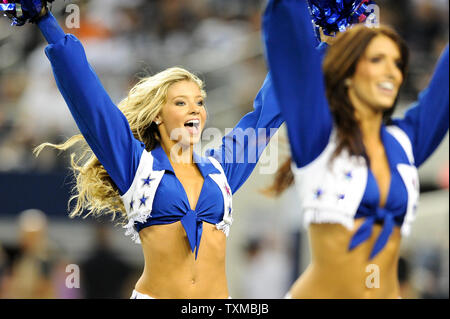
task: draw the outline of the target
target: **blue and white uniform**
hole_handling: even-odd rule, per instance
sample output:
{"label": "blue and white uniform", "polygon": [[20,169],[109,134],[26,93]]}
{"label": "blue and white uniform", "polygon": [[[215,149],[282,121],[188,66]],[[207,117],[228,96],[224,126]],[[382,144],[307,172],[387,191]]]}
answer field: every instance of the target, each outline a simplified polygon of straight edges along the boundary
{"label": "blue and white uniform", "polygon": [[[168,158],[160,144],[148,153],[144,144],[133,136],[126,118],[111,100],[86,58],[82,43],[74,36],[63,32],[52,15],[49,14],[39,21],[38,25],[49,44],[44,50],[51,63],[56,82],[83,136],[118,188],[128,214],[127,234],[132,235],[134,240],[139,243],[139,231],[147,226],[181,222],[186,232],[191,249],[197,255],[202,233],[202,221],[214,224],[227,235],[232,221],[232,208],[231,197],[243,184],[251,174],[259,157],[274,133],[270,128],[278,129],[283,122],[272,88],[270,74],[266,79],[254,102],[254,110],[243,117],[231,133],[225,136],[221,148],[206,151],[206,158],[194,153],[194,159],[204,179],[204,183],[195,210],[191,210],[185,190],[176,176]],[[240,133],[249,129],[255,133],[252,139],[239,138]],[[256,155],[253,160],[249,153]]]}
{"label": "blue and white uniform", "polygon": [[300,195],[300,207],[306,227],[311,223],[339,223],[353,230],[354,219],[365,218],[364,222],[354,235],[349,245],[350,250],[370,238],[375,221],[383,223],[383,228],[372,250],[371,259],[384,248],[395,226],[401,227],[403,236],[407,234],[414,217],[419,195],[419,186],[417,168],[424,163],[441,142],[449,128],[449,57],[448,44],[440,59],[428,88],[421,92],[418,100],[406,113],[402,119],[394,119],[391,125],[381,127],[380,136],[385,149],[391,172],[391,182],[386,203],[383,208],[379,207],[379,191],[375,177],[363,157],[350,156],[344,151],[330,163],[330,159],[336,148],[336,138],[332,115],[326,97],[321,54],[311,46],[315,41],[306,1],[296,1],[270,0],[263,19],[266,53],[276,95],[283,115],[286,120],[294,165],[293,170],[298,191]]}

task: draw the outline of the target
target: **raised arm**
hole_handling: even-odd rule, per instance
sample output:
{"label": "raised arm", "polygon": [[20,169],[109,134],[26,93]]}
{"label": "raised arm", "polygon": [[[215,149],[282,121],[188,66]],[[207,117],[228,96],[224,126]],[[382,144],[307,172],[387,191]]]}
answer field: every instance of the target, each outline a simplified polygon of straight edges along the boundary
{"label": "raised arm", "polygon": [[259,158],[277,129],[280,127],[284,120],[281,115],[277,101],[275,97],[270,72],[264,82],[254,101],[254,111],[247,114],[241,119],[231,132],[226,135],[222,140],[222,144],[219,148],[208,150],[205,155],[215,157],[221,164],[227,177],[232,193],[235,193],[249,177],[256,165]]}
{"label": "raised arm", "polygon": [[267,59],[273,81],[275,92],[282,114],[286,121],[293,159],[298,167],[303,167],[315,159],[324,149],[327,145],[332,128],[332,120],[325,94],[325,87],[323,78],[321,53],[315,47],[316,42],[310,15],[305,1],[281,0],[269,0],[263,19],[263,28]]}
{"label": "raised arm", "polygon": [[448,44],[440,58],[428,87],[420,93],[418,101],[408,109],[403,119],[395,119],[393,122],[405,131],[412,143],[415,165],[419,166],[425,162],[441,142],[448,131],[449,127],[449,49]]}
{"label": "raised arm", "polygon": [[51,63],[57,85],[67,104],[83,136],[118,188],[121,195],[127,191],[133,180],[144,147],[143,143],[134,138],[127,120],[123,114],[111,100],[94,71],[87,60],[83,46],[77,38],[70,34],[65,34],[51,13],[47,13],[38,23],[39,28],[49,44],[46,48],[45,52]]}

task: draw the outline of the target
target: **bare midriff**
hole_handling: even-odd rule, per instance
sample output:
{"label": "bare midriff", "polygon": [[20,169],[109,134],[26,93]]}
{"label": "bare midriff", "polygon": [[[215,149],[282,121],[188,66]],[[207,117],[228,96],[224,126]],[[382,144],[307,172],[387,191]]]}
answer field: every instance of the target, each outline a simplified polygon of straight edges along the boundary
{"label": "bare midriff", "polygon": [[390,298],[395,299],[400,297],[400,292],[397,271],[401,238],[399,227],[395,227],[386,245],[373,259],[369,260],[369,256],[382,229],[382,225],[374,225],[371,237],[351,251],[347,249],[354,233],[365,220],[357,218],[353,232],[339,224],[310,224],[309,229],[309,236],[311,252],[311,262],[305,271],[294,284],[290,291],[292,298],[307,299],[357,299],[364,298],[385,299]]}
{"label": "bare midriff", "polygon": [[141,230],[140,234],[145,262],[144,270],[135,287],[136,291],[157,299],[163,299],[167,298],[174,299],[206,299],[210,298],[219,299],[225,299],[229,297],[226,276],[225,264],[226,236],[221,230],[216,229],[215,225],[203,222],[203,230],[197,258],[190,248],[184,228],[180,221],[165,225],[154,225]]}

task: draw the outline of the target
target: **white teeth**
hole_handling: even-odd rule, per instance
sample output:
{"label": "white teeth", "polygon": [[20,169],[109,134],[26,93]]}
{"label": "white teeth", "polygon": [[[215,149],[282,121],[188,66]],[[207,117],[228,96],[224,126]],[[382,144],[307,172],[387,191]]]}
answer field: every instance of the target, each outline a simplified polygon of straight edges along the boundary
{"label": "white teeth", "polygon": [[394,89],[394,84],[390,82],[381,82],[380,84],[379,82],[379,87],[383,89],[392,90]]}
{"label": "white teeth", "polygon": [[188,121],[184,124],[188,124],[199,125],[200,123],[200,121],[198,120],[192,120]]}

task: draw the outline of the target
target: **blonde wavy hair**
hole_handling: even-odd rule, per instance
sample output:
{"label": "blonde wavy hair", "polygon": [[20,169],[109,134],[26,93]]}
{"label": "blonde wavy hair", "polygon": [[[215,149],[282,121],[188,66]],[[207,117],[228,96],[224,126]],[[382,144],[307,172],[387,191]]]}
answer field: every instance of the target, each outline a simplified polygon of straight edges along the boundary
{"label": "blonde wavy hair", "polygon": [[[44,143],[32,150],[36,156],[47,146],[63,151],[72,148],[75,144],[82,143],[80,148],[70,154],[70,162],[75,184],[72,190],[72,195],[69,200],[68,206],[70,219],[82,215],[84,219],[90,215],[97,217],[104,215],[112,215],[112,220],[116,219],[116,215],[120,215],[119,223],[124,224],[127,220],[126,210],[120,197],[118,188],[91,149],[82,135],[78,134],[70,138],[65,142],[61,144]],[[158,127],[153,121],[160,112],[167,99],[168,91],[172,84],[182,81],[191,81],[197,84],[201,90],[203,97],[206,98],[203,81],[194,74],[180,67],[173,67],[165,70],[155,75],[141,79],[130,91],[127,97],[120,102],[118,107],[127,119],[134,137],[144,143],[148,152],[154,149],[159,142],[160,137]],[[71,211],[70,203],[76,199],[76,204]],[[88,213],[83,215],[84,210]]]}

